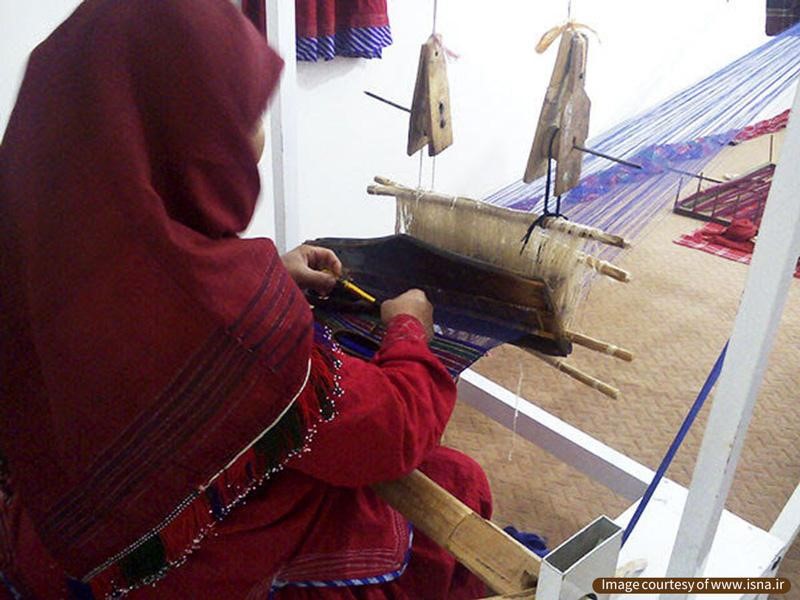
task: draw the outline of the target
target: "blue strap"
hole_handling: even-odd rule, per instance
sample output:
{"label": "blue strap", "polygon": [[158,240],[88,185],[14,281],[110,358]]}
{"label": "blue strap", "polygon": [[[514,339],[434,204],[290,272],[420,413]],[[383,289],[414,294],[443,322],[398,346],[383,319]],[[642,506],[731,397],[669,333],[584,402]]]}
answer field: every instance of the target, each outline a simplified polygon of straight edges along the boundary
{"label": "blue strap", "polygon": [[632,532],[660,482],[667,470],[706,399],[717,380],[721,370],[728,347],[728,342],[726,342],[696,399],[684,420],[653,478],[639,503],[635,512],[623,534],[622,541],[623,546]]}

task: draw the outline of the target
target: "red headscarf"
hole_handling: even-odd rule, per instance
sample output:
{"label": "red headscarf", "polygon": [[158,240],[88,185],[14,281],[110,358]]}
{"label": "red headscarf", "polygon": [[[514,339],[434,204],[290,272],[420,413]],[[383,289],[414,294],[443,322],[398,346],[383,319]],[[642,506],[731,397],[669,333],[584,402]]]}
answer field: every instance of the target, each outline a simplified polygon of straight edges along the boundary
{"label": "red headscarf", "polygon": [[317,400],[308,379],[313,342],[310,311],[268,239],[242,240],[237,237],[252,217],[260,184],[250,139],[283,63],[229,0],[86,0],[33,54],[0,151],[0,394],[2,398],[0,447],[8,459],[17,488],[46,548],[70,575],[85,584],[124,587],[155,577],[183,557],[183,553],[250,488],[303,444]]}

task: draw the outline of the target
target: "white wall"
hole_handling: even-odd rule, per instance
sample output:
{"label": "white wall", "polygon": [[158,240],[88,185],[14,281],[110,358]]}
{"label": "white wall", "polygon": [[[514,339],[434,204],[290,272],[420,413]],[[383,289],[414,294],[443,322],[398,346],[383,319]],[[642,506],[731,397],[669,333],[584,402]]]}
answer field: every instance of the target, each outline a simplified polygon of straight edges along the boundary
{"label": "white wall", "polygon": [[[298,128],[301,237],[382,235],[392,232],[394,212],[391,200],[366,195],[365,190],[374,175],[382,174],[415,186],[418,178],[418,157],[405,156],[408,115],[362,95],[365,88],[410,106],[420,46],[431,32],[433,0],[388,0],[395,43],[385,51],[383,60],[338,59],[325,63],[298,65]],[[455,144],[436,159],[436,187],[444,192],[480,197],[521,176],[556,51],[554,47],[540,56],[533,49],[544,30],[565,20],[567,0],[503,0],[439,0],[438,28],[448,46],[462,56],[449,66]],[[590,43],[587,87],[593,103],[591,133],[598,132],[708,74],[764,41],[764,0],[573,0],[573,17],[596,28],[603,43]],[[80,2],[76,0],[0,0],[0,130],[5,128],[28,53]],[[265,195],[249,233],[256,235],[272,235],[269,156],[261,162]],[[429,185],[431,160],[426,156],[423,185]]]}
{"label": "white wall", "polygon": [[[393,229],[394,210],[390,199],[367,196],[364,190],[376,173],[416,186],[419,158],[405,156],[408,115],[362,95],[365,88],[408,106],[411,101],[420,46],[431,32],[433,0],[388,0],[395,44],[385,51],[383,60],[337,59],[329,63],[299,64],[299,180],[301,235],[305,239],[321,236],[370,236],[388,234]],[[447,46],[462,56],[449,66],[455,144],[436,159],[436,186],[440,191],[480,197],[521,177],[557,48],[538,56],[533,49],[542,33],[566,18],[566,0],[549,1],[513,0],[439,0],[438,28]],[[596,28],[603,43],[590,42],[587,88],[593,103],[591,133],[597,133],[721,67],[764,41],[764,0],[573,0],[573,17]],[[424,186],[429,184],[431,158],[425,157]]]}
{"label": "white wall", "polygon": [[0,0],[0,132],[4,131],[13,107],[29,53],[60,23],[80,4],[80,0]]}

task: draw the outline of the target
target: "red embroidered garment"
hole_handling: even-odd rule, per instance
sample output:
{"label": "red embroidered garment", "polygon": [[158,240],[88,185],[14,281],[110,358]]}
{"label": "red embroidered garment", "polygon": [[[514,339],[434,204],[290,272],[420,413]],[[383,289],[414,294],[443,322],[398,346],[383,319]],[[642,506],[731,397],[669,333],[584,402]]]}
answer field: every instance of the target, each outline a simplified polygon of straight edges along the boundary
{"label": "red embroidered garment", "polygon": [[[455,402],[453,382],[406,318],[390,325],[403,330],[371,364],[339,358],[324,340],[313,341],[311,312],[269,240],[238,239],[252,216],[260,182],[249,138],[277,80],[281,62],[229,0],[87,0],[33,53],[0,152],[0,387],[2,424],[0,446],[11,468],[11,493],[0,505],[0,569],[5,580],[32,597],[103,597],[161,579],[158,586],[133,593],[163,598],[245,597],[279,581],[291,586],[294,577],[360,577],[403,562],[408,544],[406,524],[362,485],[407,472],[429,458],[443,485],[453,487],[446,473],[470,483],[472,505],[489,513],[488,490],[481,472],[467,459],[433,450]],[[413,557],[405,586],[430,567],[442,564],[440,588],[476,589],[475,579],[458,574],[451,559],[422,542],[415,569]],[[317,438],[291,471],[275,474],[305,448],[317,428]],[[332,401],[340,378],[343,390],[334,420]],[[236,585],[229,594],[213,595],[217,585]]]}

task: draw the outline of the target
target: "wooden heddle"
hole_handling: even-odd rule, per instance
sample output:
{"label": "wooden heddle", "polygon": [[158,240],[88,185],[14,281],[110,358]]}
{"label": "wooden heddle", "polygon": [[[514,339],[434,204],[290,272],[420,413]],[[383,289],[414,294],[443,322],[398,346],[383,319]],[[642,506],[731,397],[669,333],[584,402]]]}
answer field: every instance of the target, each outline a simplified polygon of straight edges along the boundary
{"label": "wooden heddle", "polygon": [[437,155],[453,143],[449,89],[445,51],[438,36],[432,35],[421,47],[420,56],[409,122],[407,154],[412,155],[427,145],[430,157]]}
{"label": "wooden heddle", "polygon": [[559,196],[579,184],[583,154],[578,148],[582,148],[588,135],[591,102],[584,88],[588,47],[587,35],[577,31],[571,23],[564,27],[555,64],[549,85],[546,92],[535,135],[523,178],[524,183],[529,183],[546,174],[551,159],[556,160],[555,195]]}
{"label": "wooden heddle", "polygon": [[[582,297],[585,278],[593,271],[620,282],[628,282],[632,278],[628,272],[585,251],[585,244],[601,244],[624,248],[630,246],[623,238],[592,227],[586,226],[557,217],[544,217],[525,245],[521,241],[538,215],[489,205],[468,198],[409,188],[380,175],[368,189],[369,194],[395,197],[396,203],[396,230],[439,248],[495,266],[522,277],[539,281],[545,285],[553,313],[548,322],[556,324],[556,328],[544,333],[544,337],[567,341],[625,361],[631,361],[634,355],[628,350],[571,329],[575,311]],[[538,349],[516,344],[566,375],[613,398],[619,397],[619,389],[559,358],[543,355]]]}

